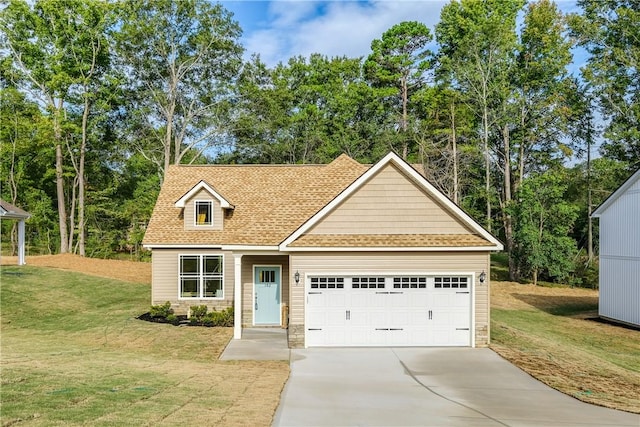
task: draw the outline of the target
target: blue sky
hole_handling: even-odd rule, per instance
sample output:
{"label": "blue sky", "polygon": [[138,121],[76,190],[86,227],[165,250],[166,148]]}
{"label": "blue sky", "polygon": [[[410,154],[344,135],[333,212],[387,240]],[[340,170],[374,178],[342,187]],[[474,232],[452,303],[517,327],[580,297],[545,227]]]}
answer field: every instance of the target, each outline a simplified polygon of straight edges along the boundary
{"label": "blue sky", "polygon": [[[285,62],[293,56],[301,55],[307,57],[312,53],[320,53],[331,57],[337,56],[359,57],[369,55],[371,40],[381,37],[382,33],[399,22],[413,20],[422,22],[433,30],[439,19],[441,9],[449,0],[388,0],[366,1],[355,0],[349,1],[317,1],[307,0],[285,1],[234,0],[220,2],[224,7],[233,13],[243,30],[242,43],[246,50],[247,59],[252,53],[258,53],[267,65],[272,66],[281,61]],[[574,0],[556,0],[558,7],[564,12],[579,12]]]}

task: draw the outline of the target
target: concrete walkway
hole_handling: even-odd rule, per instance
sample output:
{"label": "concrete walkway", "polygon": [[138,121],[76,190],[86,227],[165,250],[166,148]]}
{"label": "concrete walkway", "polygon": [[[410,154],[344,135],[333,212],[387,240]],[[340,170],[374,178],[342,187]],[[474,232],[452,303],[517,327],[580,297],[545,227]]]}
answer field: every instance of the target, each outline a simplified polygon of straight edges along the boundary
{"label": "concrete walkway", "polygon": [[242,330],[242,339],[238,340],[232,339],[227,346],[220,357],[221,360],[290,360],[290,352],[287,341],[287,330],[279,328],[246,328]]}
{"label": "concrete walkway", "polygon": [[488,349],[449,348],[331,348],[319,349],[291,350],[291,375],[281,396],[281,402],[274,419],[274,426],[561,426],[603,427],[608,426],[640,427],[640,416],[584,403],[545,386]]}

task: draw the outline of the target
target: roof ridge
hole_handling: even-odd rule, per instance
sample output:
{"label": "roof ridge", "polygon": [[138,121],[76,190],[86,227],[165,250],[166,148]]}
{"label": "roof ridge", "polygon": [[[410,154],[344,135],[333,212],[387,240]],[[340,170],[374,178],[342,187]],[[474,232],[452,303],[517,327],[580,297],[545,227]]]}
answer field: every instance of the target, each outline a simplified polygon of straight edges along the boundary
{"label": "roof ridge", "polygon": [[272,167],[276,168],[297,167],[323,167],[328,165],[326,164],[306,163],[308,164],[173,164],[168,167],[173,168],[205,168],[228,167],[232,168],[239,167],[237,168],[260,167]]}

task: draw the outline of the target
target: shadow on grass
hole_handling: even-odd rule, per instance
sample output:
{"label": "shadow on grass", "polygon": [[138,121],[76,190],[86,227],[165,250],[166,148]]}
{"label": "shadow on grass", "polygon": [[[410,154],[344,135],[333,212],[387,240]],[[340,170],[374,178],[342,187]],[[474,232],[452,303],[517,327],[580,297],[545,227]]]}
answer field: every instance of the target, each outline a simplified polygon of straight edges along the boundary
{"label": "shadow on grass", "polygon": [[553,315],[564,316],[572,316],[586,312],[591,312],[598,309],[598,296],[563,296],[527,294],[521,294],[517,293],[512,295],[517,299],[548,313]]}
{"label": "shadow on grass", "polygon": [[636,331],[640,332],[640,326],[635,326],[630,324],[618,322],[604,318],[598,317],[588,317],[584,319],[586,320],[608,325]]}

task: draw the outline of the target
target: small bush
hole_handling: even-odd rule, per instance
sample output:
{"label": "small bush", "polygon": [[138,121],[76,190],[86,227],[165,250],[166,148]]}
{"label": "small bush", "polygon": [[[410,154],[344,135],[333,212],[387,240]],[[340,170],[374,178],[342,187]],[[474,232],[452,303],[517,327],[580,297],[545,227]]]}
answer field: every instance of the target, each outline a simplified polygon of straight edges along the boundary
{"label": "small bush", "polygon": [[205,325],[207,326],[228,327],[232,327],[234,320],[233,307],[229,307],[221,312],[214,311],[208,314],[205,319]]}
{"label": "small bush", "polygon": [[149,313],[151,317],[156,318],[168,318],[169,315],[173,315],[175,313],[171,307],[171,303],[168,301],[161,305],[152,305]]}
{"label": "small bush", "polygon": [[178,316],[174,314],[169,314],[166,318],[167,322],[174,325],[178,325],[180,322],[180,320]]}
{"label": "small bush", "polygon": [[[219,312],[214,310],[209,313],[206,305],[190,306],[190,314],[188,324],[192,326],[225,327],[232,327],[234,323],[234,314],[233,307],[229,307]],[[178,325],[184,322],[186,316],[177,316],[171,308],[170,302],[166,302],[165,304],[152,306],[149,312],[139,317],[139,319],[149,321],[160,323],[169,323],[174,325]]]}
{"label": "small bush", "polygon": [[204,323],[204,319],[207,314],[208,309],[206,305],[201,305],[197,306],[190,306],[190,324],[195,325],[201,325]]}
{"label": "small bush", "polygon": [[575,279],[572,285],[585,288],[598,289],[599,285],[599,265],[596,260],[589,262],[586,255],[582,254],[576,261],[575,274]]}

